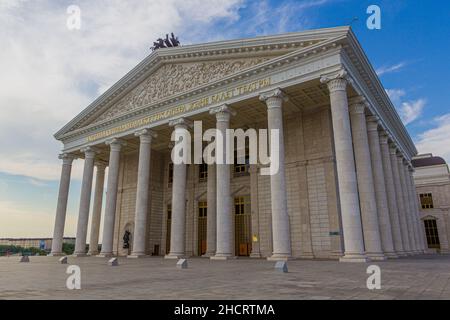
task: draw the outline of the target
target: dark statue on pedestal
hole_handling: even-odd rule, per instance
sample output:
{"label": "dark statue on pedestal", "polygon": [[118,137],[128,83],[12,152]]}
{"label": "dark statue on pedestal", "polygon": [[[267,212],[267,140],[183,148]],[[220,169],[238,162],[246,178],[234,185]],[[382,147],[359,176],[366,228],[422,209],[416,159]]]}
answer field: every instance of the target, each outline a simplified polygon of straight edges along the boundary
{"label": "dark statue on pedestal", "polygon": [[123,238],[124,243],[123,244],[123,248],[125,249],[129,249],[130,247],[129,240],[130,242],[130,237],[131,233],[127,230],[126,230],[124,235]]}
{"label": "dark statue on pedestal", "polygon": [[171,37],[169,40],[169,36],[167,33],[165,39],[159,38],[153,43],[153,47],[151,47],[151,50],[154,51],[161,48],[177,47],[180,46],[180,42],[178,39],[178,37],[175,37],[174,33],[171,33]]}

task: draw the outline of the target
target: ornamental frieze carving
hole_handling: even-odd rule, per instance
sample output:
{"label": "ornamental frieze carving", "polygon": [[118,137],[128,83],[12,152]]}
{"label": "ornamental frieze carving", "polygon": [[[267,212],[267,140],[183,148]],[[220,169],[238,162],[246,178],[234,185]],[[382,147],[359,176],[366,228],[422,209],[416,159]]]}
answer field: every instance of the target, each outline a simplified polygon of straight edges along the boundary
{"label": "ornamental frieze carving", "polygon": [[115,117],[146,105],[154,103],[173,95],[181,93],[216,80],[261,63],[270,59],[270,57],[260,57],[235,60],[227,60],[210,62],[194,63],[166,64],[160,68],[119,101],[111,108],[97,118],[95,122],[97,122]]}

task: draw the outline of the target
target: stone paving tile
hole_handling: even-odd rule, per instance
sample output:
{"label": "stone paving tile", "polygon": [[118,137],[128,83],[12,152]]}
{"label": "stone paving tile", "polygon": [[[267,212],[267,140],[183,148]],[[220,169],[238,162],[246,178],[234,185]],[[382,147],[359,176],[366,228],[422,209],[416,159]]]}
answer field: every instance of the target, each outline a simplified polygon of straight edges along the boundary
{"label": "stone paving tile", "polygon": [[[107,259],[94,257],[78,258],[69,257],[69,264],[80,266],[82,275],[81,284],[83,290],[67,290],[66,285],[66,270],[68,265],[60,265],[57,257],[30,257],[30,263],[18,263],[18,257],[0,258],[0,299],[307,299],[311,300],[324,299],[366,299],[370,300],[387,299],[450,299],[450,256],[434,256],[423,256],[362,264],[331,261],[295,260],[288,262],[289,273],[284,274],[273,271],[274,263],[266,260],[240,259],[229,261],[212,261],[200,258],[189,259],[189,268],[181,271],[175,267],[176,261],[155,257],[144,259],[133,259],[119,258],[119,267],[107,266]],[[377,264],[381,269],[382,290],[368,290],[366,286],[367,275],[366,270],[369,264]]]}

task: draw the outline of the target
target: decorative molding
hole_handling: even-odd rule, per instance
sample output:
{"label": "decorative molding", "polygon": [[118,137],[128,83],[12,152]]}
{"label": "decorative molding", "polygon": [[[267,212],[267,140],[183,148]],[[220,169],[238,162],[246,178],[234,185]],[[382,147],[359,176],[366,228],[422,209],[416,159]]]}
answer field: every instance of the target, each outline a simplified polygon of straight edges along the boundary
{"label": "decorative molding", "polygon": [[231,116],[235,116],[236,115],[236,111],[234,110],[226,104],[223,104],[223,105],[216,107],[211,108],[209,111],[210,114],[216,116],[216,120],[219,121],[224,121],[228,122],[229,121]]}
{"label": "decorative molding", "polygon": [[174,119],[168,122],[170,127],[175,127],[175,129],[181,128],[188,129],[186,128],[190,128],[193,126],[193,122],[187,118],[181,117],[180,118]]}
{"label": "decorative molding", "polygon": [[68,153],[63,153],[58,156],[58,158],[61,160],[63,160],[63,164],[66,165],[70,165],[74,162],[72,161],[78,158],[76,155]]}
{"label": "decorative molding", "polygon": [[109,146],[110,146],[111,151],[115,151],[118,152],[120,151],[122,147],[126,146],[127,144],[126,142],[120,139],[116,138],[113,138],[108,140],[104,143]]}

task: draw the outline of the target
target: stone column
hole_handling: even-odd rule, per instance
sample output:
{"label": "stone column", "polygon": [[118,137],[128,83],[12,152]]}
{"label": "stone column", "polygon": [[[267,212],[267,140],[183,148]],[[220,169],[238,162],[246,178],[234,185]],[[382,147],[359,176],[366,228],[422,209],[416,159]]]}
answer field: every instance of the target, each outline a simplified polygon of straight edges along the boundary
{"label": "stone column", "polygon": [[250,164],[249,172],[250,174],[250,184],[251,218],[251,227],[252,243],[252,247],[250,257],[253,258],[261,258],[260,243],[260,221],[259,217],[258,194],[258,168],[257,164]]}
{"label": "stone column", "polygon": [[268,110],[268,128],[270,137],[272,130],[278,130],[279,136],[278,141],[270,141],[270,144],[274,143],[278,143],[279,148],[278,159],[274,158],[275,155],[271,155],[271,161],[278,161],[278,171],[274,174],[270,175],[271,199],[272,221],[273,255],[268,259],[273,260],[287,260],[291,255],[291,241],[290,224],[287,206],[285,175],[285,159],[284,140],[283,115],[282,104],[287,98],[280,89],[265,93],[260,95],[260,100],[266,103]]}
{"label": "stone column", "polygon": [[139,137],[140,141],[138,173],[135,212],[134,230],[133,243],[133,250],[130,256],[136,258],[146,256],[146,242],[147,226],[148,208],[150,192],[149,188],[150,182],[151,156],[151,148],[152,138],[156,135],[148,129],[144,129],[135,133],[135,136]]}
{"label": "stone column", "polygon": [[338,184],[340,204],[345,251],[343,256],[339,261],[366,262],[367,260],[364,250],[364,245],[359,202],[357,182],[352,140],[348,107],[347,93],[346,89],[347,85],[347,80],[343,78],[346,76],[345,72],[341,72],[331,77],[322,77],[321,82],[327,83],[330,94],[331,110],[335,151]]}
{"label": "stone column", "polygon": [[93,177],[95,156],[96,152],[90,147],[88,147],[81,150],[85,156],[84,167],[81,190],[79,212],[77,228],[74,256],[86,256],[86,246],[87,232],[89,216]]}
{"label": "stone column", "polygon": [[409,242],[410,246],[410,250],[413,254],[417,254],[416,250],[413,232],[413,228],[411,218],[411,209],[408,194],[405,176],[405,170],[404,159],[402,155],[398,153],[398,163],[400,180],[402,193],[403,194],[404,210],[405,216]]}
{"label": "stone column", "polygon": [[211,257],[215,255],[216,251],[217,234],[216,199],[217,195],[216,188],[217,183],[216,180],[216,166],[217,165],[213,164],[208,165],[207,182],[207,249],[204,255],[206,257]]}
{"label": "stone column", "polygon": [[412,236],[414,240],[415,249],[417,253],[423,253],[423,252],[420,246],[419,228],[417,219],[416,210],[417,205],[415,199],[416,199],[415,194],[411,180],[410,167],[409,162],[404,166],[405,178],[405,182],[408,195],[409,204],[411,212],[410,213],[412,228]]}
{"label": "stone column", "polygon": [[391,145],[390,148],[390,153],[395,190],[399,215],[400,228],[401,232],[403,249],[406,254],[412,254],[411,250],[409,240],[407,224],[405,214],[405,208],[400,177],[398,167],[397,150],[395,146]]}
{"label": "stone column", "polygon": [[114,138],[105,143],[110,146],[109,168],[108,175],[107,188],[105,210],[105,214],[102,245],[100,257],[109,257],[113,255],[113,242],[116,213],[116,208],[118,188],[120,161],[120,152],[125,143],[124,141]]}
{"label": "stone column", "polygon": [[386,189],[387,201],[389,210],[389,214],[391,225],[393,242],[395,251],[398,256],[405,256],[406,254],[404,251],[401,231],[400,222],[398,203],[394,181],[393,174],[393,170],[391,162],[390,152],[388,142],[388,137],[386,133],[380,131],[380,137],[379,135],[382,158],[382,162],[384,174]]}
{"label": "stone column", "polygon": [[352,134],[358,185],[364,241],[366,254],[371,260],[385,260],[386,258],[383,253],[382,249],[375,193],[370,151],[368,141],[365,112],[365,106],[361,98],[351,102],[349,110],[350,114]]}
{"label": "stone column", "polygon": [[68,197],[69,190],[72,165],[75,156],[68,154],[61,154],[59,157],[63,162],[62,166],[57,204],[55,220],[53,236],[52,244],[52,248],[50,256],[58,256],[63,255],[62,249],[63,241],[64,230],[66,217]]}
{"label": "stone column", "polygon": [[223,105],[216,108],[211,109],[210,113],[216,115],[216,126],[217,130],[221,135],[222,141],[219,141],[220,137],[217,138],[216,160],[220,159],[220,151],[222,154],[223,163],[216,163],[216,189],[217,195],[216,199],[217,209],[217,233],[216,254],[210,258],[216,260],[225,260],[234,257],[233,221],[231,201],[230,176],[230,165],[226,163],[229,156],[227,153],[226,140],[226,131],[229,127],[230,117],[234,113],[227,105]]}
{"label": "stone column", "polygon": [[395,252],[394,248],[391,223],[389,213],[384,171],[378,130],[379,120],[377,116],[367,117],[367,122],[368,138],[370,150],[370,155],[373,173],[375,192],[380,230],[382,248],[385,255],[390,258],[398,258],[398,256]]}
{"label": "stone column", "polygon": [[93,256],[99,254],[98,248],[99,242],[99,233],[101,217],[102,204],[103,200],[104,184],[105,173],[106,165],[103,163],[97,163],[96,165],[97,169],[96,174],[96,182],[94,192],[94,200],[90,234],[89,249],[88,255]]}
{"label": "stone column", "polygon": [[[186,189],[187,163],[182,163],[178,164],[174,163],[173,168],[172,199],[172,208],[171,231],[170,253],[164,257],[167,259],[177,259],[185,256],[186,228]],[[185,118],[180,118],[169,122],[169,126],[174,127],[176,138],[182,137],[182,141],[190,141],[189,136],[188,138],[189,133],[187,130],[191,123]]]}

